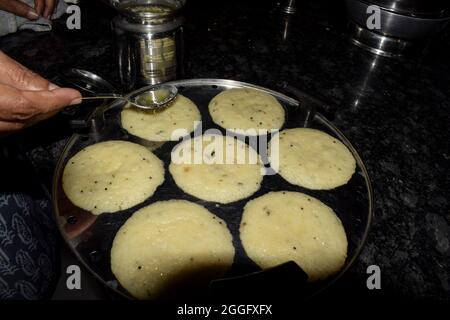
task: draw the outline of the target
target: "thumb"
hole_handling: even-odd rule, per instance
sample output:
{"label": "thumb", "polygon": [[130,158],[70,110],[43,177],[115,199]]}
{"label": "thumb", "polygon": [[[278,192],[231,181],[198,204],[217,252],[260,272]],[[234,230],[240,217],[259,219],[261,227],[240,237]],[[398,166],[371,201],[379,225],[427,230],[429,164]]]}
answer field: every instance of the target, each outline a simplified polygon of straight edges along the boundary
{"label": "thumb", "polygon": [[60,88],[50,91],[23,91],[22,93],[27,100],[32,101],[34,105],[45,112],[49,112],[53,111],[58,110],[66,106],[73,105],[81,103],[81,94],[77,90],[66,88]]}
{"label": "thumb", "polygon": [[73,105],[80,104],[82,101],[82,96],[80,92],[74,89],[68,88],[58,88],[51,91],[50,92],[54,95],[55,99],[55,101],[58,101],[58,99],[61,99],[68,102],[66,105]]}

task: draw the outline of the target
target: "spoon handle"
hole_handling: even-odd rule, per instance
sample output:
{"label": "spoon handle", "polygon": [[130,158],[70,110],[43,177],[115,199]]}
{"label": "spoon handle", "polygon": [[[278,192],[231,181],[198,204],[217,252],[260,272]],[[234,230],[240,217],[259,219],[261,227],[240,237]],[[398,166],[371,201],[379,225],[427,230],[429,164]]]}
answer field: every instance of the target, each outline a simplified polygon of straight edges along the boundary
{"label": "spoon handle", "polygon": [[87,100],[104,99],[111,99],[122,98],[122,96],[120,95],[114,94],[110,94],[112,95],[102,95],[91,97],[82,97],[82,100]]}

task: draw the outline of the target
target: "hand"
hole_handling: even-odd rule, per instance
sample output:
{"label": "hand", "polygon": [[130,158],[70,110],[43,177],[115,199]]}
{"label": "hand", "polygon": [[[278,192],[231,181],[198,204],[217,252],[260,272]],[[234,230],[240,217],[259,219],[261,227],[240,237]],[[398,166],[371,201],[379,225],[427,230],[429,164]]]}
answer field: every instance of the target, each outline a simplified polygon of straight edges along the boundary
{"label": "hand", "polygon": [[52,83],[29,70],[0,51],[0,133],[16,131],[50,117],[55,114],[65,106],[77,104],[81,103],[81,96],[79,92],[73,89],[61,88]]}
{"label": "hand", "polygon": [[35,0],[35,8],[33,8],[24,3],[19,0],[0,0],[0,10],[7,11],[19,16],[32,20],[37,20],[41,16],[46,17],[44,18],[49,19],[53,13],[56,6],[57,0]]}

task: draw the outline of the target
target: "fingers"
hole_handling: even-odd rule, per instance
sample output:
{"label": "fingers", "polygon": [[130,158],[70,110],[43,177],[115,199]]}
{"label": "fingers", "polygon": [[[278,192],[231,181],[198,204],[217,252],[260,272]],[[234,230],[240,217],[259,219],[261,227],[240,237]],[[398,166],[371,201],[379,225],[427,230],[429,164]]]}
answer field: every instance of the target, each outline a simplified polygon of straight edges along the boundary
{"label": "fingers", "polygon": [[16,123],[22,123],[26,124],[33,121],[33,119],[44,119],[49,117],[56,111],[60,110],[65,106],[75,104],[80,102],[80,93],[75,90],[61,88],[50,91],[21,91],[11,87],[3,85],[0,85],[0,121]]}
{"label": "fingers", "polygon": [[0,138],[2,135],[2,133],[12,133],[20,130],[24,128],[25,127],[24,123],[16,122],[10,122],[0,121]]}
{"label": "fingers", "polygon": [[6,11],[13,13],[16,15],[32,20],[35,20],[39,18],[39,16],[36,11],[36,10],[22,2],[18,0],[0,0],[0,9]]}
{"label": "fingers", "polygon": [[39,16],[42,16],[44,12],[45,4],[45,0],[37,0],[33,1],[35,2],[35,10]]}
{"label": "fingers", "polygon": [[4,85],[0,85],[0,121],[19,122],[25,120],[34,116],[37,112],[31,104],[21,95],[20,91],[14,88]]}
{"label": "fingers", "polygon": [[59,88],[52,91],[21,91],[12,87],[4,85],[0,85],[0,136],[20,130],[52,116],[65,106],[80,103],[81,99],[80,93],[72,89]]}
{"label": "fingers", "polygon": [[44,15],[43,15],[46,19],[50,19],[54,12],[56,5],[56,0],[45,0],[45,6]]}
{"label": "fingers", "polygon": [[73,89],[65,88],[60,88],[50,91],[22,91],[22,95],[30,102],[32,102],[34,108],[38,108],[39,112],[45,114],[60,110],[61,109],[66,106],[73,105],[81,103],[81,94],[77,91]]}
{"label": "fingers", "polygon": [[41,16],[45,17],[46,19],[50,19],[54,12],[57,2],[56,0],[35,0],[35,7],[34,9],[26,4],[19,0],[0,0],[0,10],[8,11],[22,17],[32,20],[37,20]]}
{"label": "fingers", "polygon": [[12,59],[2,52],[0,50],[0,84],[8,85],[16,88],[20,90],[32,90],[30,91],[39,90],[51,90],[56,88],[56,86],[52,84],[47,80],[41,77],[37,74],[31,71],[19,63]]}
{"label": "fingers", "polygon": [[0,51],[0,132],[9,132],[16,131],[45,119],[53,115],[65,106],[81,103],[81,96],[79,92],[75,90],[66,88],[60,88],[26,68]]}

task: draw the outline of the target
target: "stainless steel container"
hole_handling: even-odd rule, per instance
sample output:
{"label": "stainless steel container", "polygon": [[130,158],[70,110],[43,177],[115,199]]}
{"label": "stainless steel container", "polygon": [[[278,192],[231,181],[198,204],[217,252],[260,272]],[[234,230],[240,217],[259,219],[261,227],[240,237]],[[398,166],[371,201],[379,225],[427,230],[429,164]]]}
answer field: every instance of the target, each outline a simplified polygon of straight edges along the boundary
{"label": "stainless steel container", "polygon": [[116,56],[121,84],[126,91],[138,86],[151,85],[173,80],[182,76],[183,70],[183,31],[182,26],[184,19],[179,13],[185,1],[175,0],[153,1],[122,1],[115,6],[121,14],[113,20],[112,25],[115,35]]}
{"label": "stainless steel container", "polygon": [[431,18],[444,18],[450,15],[450,9],[448,0],[370,0],[369,2],[373,4],[377,5],[387,10],[400,14],[408,15],[416,17]]}
{"label": "stainless steel container", "polygon": [[[350,29],[354,42],[359,45],[366,48],[375,53],[387,56],[398,56],[421,52],[423,48],[430,40],[447,26],[450,20],[450,0],[430,0],[426,1],[416,0],[346,0],[347,11],[350,19]],[[380,29],[369,30],[366,25],[369,14],[367,9],[372,5],[376,5],[380,10]]]}

